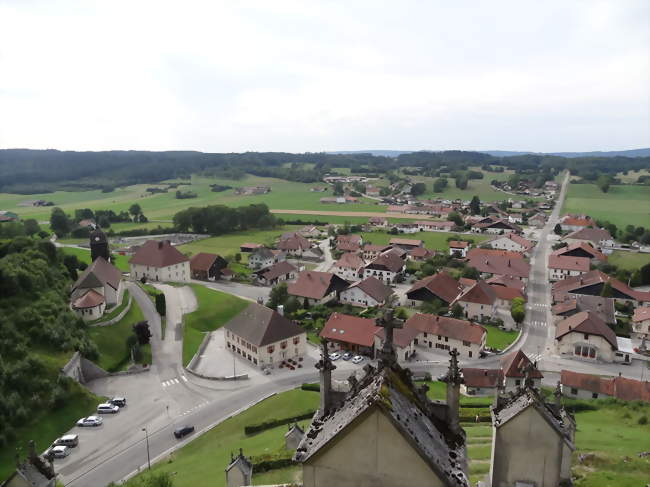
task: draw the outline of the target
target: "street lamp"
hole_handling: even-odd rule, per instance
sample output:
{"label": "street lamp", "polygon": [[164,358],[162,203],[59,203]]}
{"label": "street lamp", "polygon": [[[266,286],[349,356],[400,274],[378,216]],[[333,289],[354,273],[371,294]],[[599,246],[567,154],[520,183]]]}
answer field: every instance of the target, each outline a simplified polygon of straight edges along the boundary
{"label": "street lamp", "polygon": [[146,436],[146,443],[147,453],[148,467],[149,471],[151,469],[150,456],[149,444],[148,437],[148,432],[145,426],[143,429],[142,427],[142,431],[144,431]]}

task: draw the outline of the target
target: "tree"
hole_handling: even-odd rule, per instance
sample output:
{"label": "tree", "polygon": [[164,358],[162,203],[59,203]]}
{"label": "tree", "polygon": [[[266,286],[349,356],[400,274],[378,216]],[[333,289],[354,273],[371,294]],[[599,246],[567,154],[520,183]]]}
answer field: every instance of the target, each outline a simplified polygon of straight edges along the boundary
{"label": "tree", "polygon": [[558,223],[557,223],[554,228],[554,230],[553,230],[556,235],[562,235],[562,228],[560,224]]}
{"label": "tree", "polygon": [[442,193],[448,185],[448,181],[447,178],[438,178],[434,183],[433,187],[433,191],[436,193]]}
{"label": "tree", "polygon": [[58,237],[63,237],[69,233],[72,225],[68,217],[65,213],[61,208],[55,207],[52,211],[50,219],[50,226],[53,232],[57,234]]}
{"label": "tree", "polygon": [[640,279],[641,285],[646,285],[650,284],[650,263],[645,265],[640,268]]}
{"label": "tree", "polygon": [[33,219],[28,219],[23,221],[23,225],[25,229],[25,233],[31,237],[32,236],[37,233],[41,230],[37,220]]}
{"label": "tree", "polygon": [[166,299],[164,293],[157,293],[155,296],[155,304],[156,310],[161,316],[165,316],[166,314]]}
{"label": "tree", "polygon": [[133,330],[137,338],[138,344],[143,345],[149,343],[152,335],[149,326],[148,321],[144,320],[146,321],[141,321],[133,325]]}
{"label": "tree", "polygon": [[459,319],[463,317],[464,313],[463,307],[458,303],[457,303],[452,307],[451,312],[451,314],[453,318]]}
{"label": "tree", "polygon": [[283,282],[273,287],[270,292],[269,297],[267,304],[268,308],[276,309],[278,305],[285,305],[289,297],[287,289],[287,284]]}
{"label": "tree", "polygon": [[600,296],[603,297],[607,298],[612,297],[612,287],[609,281],[606,281],[601,290]]}
{"label": "tree", "polygon": [[511,315],[513,319],[518,325],[522,323],[525,317],[525,303],[523,298],[517,297],[512,300],[511,307]]}
{"label": "tree", "polygon": [[471,266],[465,266],[461,274],[461,277],[469,279],[473,279],[476,280],[480,278],[480,274],[478,270],[475,268]]}
{"label": "tree", "polygon": [[596,181],[596,184],[603,193],[607,193],[610,187],[611,181],[611,177],[608,175],[603,174],[599,175]]}
{"label": "tree", "polygon": [[411,186],[411,195],[416,196],[420,195],[425,193],[426,189],[426,187],[424,183],[416,183]]}
{"label": "tree", "polygon": [[458,227],[463,226],[464,223],[462,218],[458,212],[453,211],[448,214],[448,216],[447,220],[450,221],[454,222]]}
{"label": "tree", "polygon": [[38,233],[39,238],[44,239],[48,237],[49,235],[48,233],[42,230],[41,229]]}
{"label": "tree", "polygon": [[457,188],[463,190],[467,188],[468,184],[468,178],[466,174],[464,173],[460,173],[456,176],[455,180],[455,184]]}
{"label": "tree", "polygon": [[341,182],[337,182],[334,184],[333,191],[333,195],[336,196],[343,196],[344,192],[344,188],[342,183]]}
{"label": "tree", "polygon": [[475,195],[470,202],[469,208],[470,210],[471,215],[476,215],[480,214],[481,210],[481,203],[479,197]]}
{"label": "tree", "polygon": [[286,314],[290,314],[295,313],[299,308],[300,310],[300,304],[297,298],[293,296],[289,296],[284,305],[284,310]]}

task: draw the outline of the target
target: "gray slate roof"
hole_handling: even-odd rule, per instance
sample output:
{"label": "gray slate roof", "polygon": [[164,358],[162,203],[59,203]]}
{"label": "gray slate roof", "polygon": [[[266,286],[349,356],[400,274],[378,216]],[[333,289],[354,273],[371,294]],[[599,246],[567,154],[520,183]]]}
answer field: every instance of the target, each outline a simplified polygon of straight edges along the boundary
{"label": "gray slate roof", "polygon": [[301,327],[276,311],[256,303],[251,303],[238,315],[229,321],[225,326],[225,328],[241,338],[255,346],[263,346],[283,340],[305,333]]}
{"label": "gray slate roof", "polygon": [[114,266],[108,262],[103,257],[99,257],[88,266],[77,280],[73,286],[73,290],[79,288],[84,289],[102,287],[108,285],[117,291],[121,278],[121,272]]}

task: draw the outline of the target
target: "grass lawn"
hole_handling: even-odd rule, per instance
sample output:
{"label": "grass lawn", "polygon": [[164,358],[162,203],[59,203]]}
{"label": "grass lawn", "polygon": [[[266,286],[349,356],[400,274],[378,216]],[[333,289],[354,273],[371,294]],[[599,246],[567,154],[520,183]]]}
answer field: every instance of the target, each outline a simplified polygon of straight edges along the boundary
{"label": "grass lawn", "polygon": [[[91,264],[91,254],[90,249],[85,249],[73,247],[61,247],[62,251],[66,254],[71,255],[76,255],[79,261],[84,262],[89,265]],[[129,268],[128,261],[131,257],[126,256],[113,252],[113,258],[116,260],[112,263],[121,271],[124,272],[128,272]]]}
{"label": "grass lawn", "polygon": [[[346,223],[353,224],[363,224],[368,223],[369,217],[357,216],[320,215],[314,214],[292,214],[274,213],[275,216],[286,221],[298,221],[296,220],[318,222],[317,224],[323,226],[329,223],[334,224],[342,224]],[[413,219],[403,218],[388,218],[389,223],[394,223],[413,222]],[[338,211],[338,206],[335,208],[331,208],[331,211]],[[351,211],[355,211],[348,207],[347,210]],[[384,211],[386,211],[387,207],[383,206]]]}
{"label": "grass lawn", "polygon": [[[116,371],[125,369],[129,365],[130,355],[126,345],[126,341],[129,336],[133,334],[132,326],[136,323],[145,319],[142,312],[136,301],[134,300],[128,313],[118,322],[112,325],[99,327],[94,327],[89,329],[89,335],[93,341],[97,344],[100,354],[97,364],[104,369],[108,371]],[[143,354],[142,363],[152,364],[151,349],[149,344],[142,347]]]}
{"label": "grass lawn", "polygon": [[198,306],[197,310],[184,316],[183,359],[183,364],[187,365],[197,351],[205,332],[216,330],[241,312],[250,302],[229,294],[214,290],[198,284],[190,284],[196,297]]}
{"label": "grass lawn", "polygon": [[616,265],[620,268],[632,271],[639,269],[645,265],[650,263],[650,253],[637,253],[622,251],[614,251],[608,258],[609,263]]}
{"label": "grass lawn", "polygon": [[447,238],[452,237],[457,238],[461,237],[472,240],[476,243],[486,240],[490,236],[472,234],[472,235],[444,232],[420,232],[412,234],[405,234],[393,235],[384,231],[372,231],[374,232],[362,233],[364,243],[371,242],[372,244],[381,245],[387,244],[393,238],[399,238],[423,240],[426,248],[433,250],[448,251],[448,243]]}
{"label": "grass lawn", "polygon": [[21,448],[21,457],[25,457],[27,452],[27,444],[29,440],[34,440],[39,453],[49,447],[53,441],[74,426],[77,420],[94,412],[97,405],[102,402],[102,398],[93,395],[86,389],[70,380],[69,392],[62,407],[54,408],[44,408],[30,416],[30,421],[16,430],[16,439],[0,450],[0,482],[8,477],[15,470],[15,456],[16,448]]}
{"label": "grass lawn", "polygon": [[[206,485],[206,479],[210,479],[209,484],[214,487],[225,487],[224,471],[230,460],[230,453],[242,447],[245,455],[255,457],[280,455],[289,457],[292,453],[284,449],[284,435],[287,430],[286,424],[251,436],[244,436],[244,426],[272,419],[294,416],[318,408],[319,393],[296,389],[271,397],[236,416],[227,420],[171,455],[169,459],[152,466],[152,472],[175,472],[173,477],[174,487],[192,487]],[[256,485],[268,482],[291,481],[299,467],[294,467],[253,476]],[[144,474],[125,485],[133,486]],[[310,420],[300,421],[301,427],[306,427]]]}
{"label": "grass lawn", "polygon": [[495,326],[486,325],[482,325],[487,329],[487,335],[486,346],[494,348],[501,350],[503,350],[517,339],[518,334],[519,336],[519,331],[515,330],[511,331],[506,331],[502,330]]}
{"label": "grass lawn", "polygon": [[104,322],[110,320],[114,318],[122,312],[128,304],[130,298],[130,294],[128,290],[124,290],[122,301],[119,305],[114,307],[109,313],[105,313],[102,317],[96,320],[88,322],[89,326],[96,323]]}
{"label": "grass lawn", "polygon": [[585,213],[596,219],[606,220],[622,228],[629,224],[639,226],[650,227],[650,186],[622,185],[615,185],[611,186],[608,193],[602,193],[595,184],[570,184],[562,213]]}

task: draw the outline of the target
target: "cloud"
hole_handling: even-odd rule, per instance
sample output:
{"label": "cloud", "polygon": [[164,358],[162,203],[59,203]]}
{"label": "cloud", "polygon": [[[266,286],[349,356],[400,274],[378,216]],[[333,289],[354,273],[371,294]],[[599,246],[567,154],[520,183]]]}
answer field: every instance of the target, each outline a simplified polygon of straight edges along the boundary
{"label": "cloud", "polygon": [[387,149],[524,149],[541,151],[619,149],[648,146],[650,129],[649,3],[644,0],[581,1],[385,2],[372,1],[176,2],[0,1],[0,147],[56,148],[86,150],[121,149],[192,149],[218,152],[256,150],[306,151],[380,148]]}

